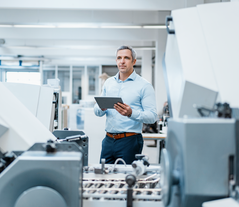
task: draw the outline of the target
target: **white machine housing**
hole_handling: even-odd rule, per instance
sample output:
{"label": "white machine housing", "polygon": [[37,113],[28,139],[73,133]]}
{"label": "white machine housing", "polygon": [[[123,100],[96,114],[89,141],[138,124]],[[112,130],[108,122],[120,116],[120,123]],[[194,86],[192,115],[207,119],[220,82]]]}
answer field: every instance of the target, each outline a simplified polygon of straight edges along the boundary
{"label": "white machine housing", "polygon": [[0,148],[2,152],[11,151],[15,150],[18,151],[24,151],[37,142],[45,142],[50,139],[55,140],[55,137],[43,124],[15,95],[13,95],[11,91],[0,81],[0,92],[1,96],[0,107]]}
{"label": "white machine housing", "polygon": [[239,101],[238,93],[239,83],[238,79],[239,75],[239,61],[238,57],[239,49],[239,30],[237,26],[239,17],[239,2],[232,2],[228,3],[218,3],[203,5],[199,5],[196,7],[172,11],[172,22],[170,22],[170,29],[175,30],[175,34],[168,35],[165,58],[165,63],[167,70],[167,78],[172,114],[175,118],[187,116],[192,117],[198,117],[199,114],[193,106],[194,104],[205,107],[212,108],[216,101],[229,103],[231,107],[239,107]]}
{"label": "white machine housing", "polygon": [[[238,120],[219,118],[215,119],[211,118],[199,118],[200,115],[194,105],[210,108],[214,107],[215,102],[228,103],[233,108],[239,108],[239,100],[238,93],[239,83],[238,79],[239,75],[239,31],[238,27],[239,13],[239,2],[218,3],[199,5],[196,7],[172,11],[171,16],[168,20],[170,24],[168,29],[169,35],[168,35],[165,58],[165,64],[168,87],[168,94],[171,111],[171,117],[168,124],[168,133],[166,141],[166,149],[163,149],[162,161],[163,169],[161,180],[162,182],[163,199],[165,206],[182,207],[202,207],[200,206],[214,207],[214,204],[210,202],[203,204],[203,202],[215,199],[225,198],[230,196],[231,182],[235,180],[235,186],[239,186],[238,144],[239,136]],[[222,206],[230,206],[230,200],[226,199],[221,202]],[[218,201],[215,206],[219,206]]]}
{"label": "white machine housing", "polygon": [[53,131],[55,108],[53,103],[54,99],[53,92],[54,94],[54,88],[51,87],[46,85],[41,86],[37,85],[24,84],[20,83],[14,83],[4,82],[3,84],[34,114],[45,126],[47,128],[51,131]]}

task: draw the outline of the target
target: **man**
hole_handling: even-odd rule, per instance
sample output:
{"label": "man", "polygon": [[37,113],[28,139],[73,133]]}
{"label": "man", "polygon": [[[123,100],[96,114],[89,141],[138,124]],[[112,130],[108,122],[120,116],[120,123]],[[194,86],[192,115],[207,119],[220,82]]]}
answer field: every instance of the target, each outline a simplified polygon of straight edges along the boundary
{"label": "man", "polygon": [[108,78],[104,84],[102,92],[102,96],[121,97],[124,103],[118,103],[114,105],[114,109],[102,109],[102,111],[96,103],[94,109],[95,115],[100,116],[106,115],[106,136],[102,142],[101,160],[103,157],[108,164],[115,162],[117,158],[122,158],[127,164],[131,164],[135,159],[135,154],[141,154],[143,146],[143,140],[141,132],[143,123],[155,123],[157,118],[155,94],[152,85],[136,73],[133,68],[136,62],[136,52],[130,46],[121,46],[116,53],[116,61],[119,72],[114,77]]}

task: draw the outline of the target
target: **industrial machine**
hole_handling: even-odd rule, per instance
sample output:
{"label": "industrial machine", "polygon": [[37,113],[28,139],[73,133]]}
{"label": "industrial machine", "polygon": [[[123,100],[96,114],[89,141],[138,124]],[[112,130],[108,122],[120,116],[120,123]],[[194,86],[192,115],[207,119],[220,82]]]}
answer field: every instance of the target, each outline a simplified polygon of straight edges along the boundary
{"label": "industrial machine", "polygon": [[56,129],[61,129],[61,103],[62,101],[61,96],[61,92],[60,87],[53,87],[55,86],[49,84],[41,86],[37,85],[31,85],[27,84],[19,83],[15,83],[3,82],[2,84],[29,109],[32,113],[36,117],[42,122],[45,127],[52,131]]}
{"label": "industrial machine", "polygon": [[[140,206],[150,204],[153,206],[162,206],[161,197],[161,189],[159,184],[160,166],[150,166],[145,157],[141,155],[137,155],[138,160],[131,165],[106,165],[100,166],[96,165],[88,166],[88,138],[82,131],[56,130],[52,133],[26,107],[4,84],[0,83],[0,94],[5,97],[0,103],[0,107],[4,109],[0,114],[0,198],[1,202],[0,206],[9,207],[13,207],[43,206],[47,207],[54,206],[64,207],[98,206],[100,201],[103,206],[111,205],[125,206],[127,201],[127,206]],[[14,103],[13,106],[8,103]]]}
{"label": "industrial machine", "polygon": [[63,130],[57,130],[53,131],[53,135],[58,139],[55,140],[59,143],[66,142],[74,142],[79,146],[81,147],[83,156],[82,158],[83,164],[83,166],[88,166],[88,146],[89,140],[87,135],[82,131],[67,130],[69,129],[67,128]]}
{"label": "industrial machine", "polygon": [[[4,170],[0,172],[0,193],[1,205],[8,207],[27,207],[34,206],[38,207],[43,206],[47,207],[56,206],[62,207],[89,206],[126,206],[128,207],[149,205],[153,207],[163,206],[161,201],[160,174],[160,166],[148,166],[143,157],[138,155],[139,160],[134,162],[132,166],[128,165],[103,165],[83,166],[82,150],[75,142],[55,142],[50,140],[46,143],[37,143],[18,156],[11,156],[11,162]],[[1,161],[10,159],[10,155],[5,153],[5,157],[1,157]],[[0,162],[0,169],[2,169],[1,164],[4,162]]]}
{"label": "industrial machine", "polygon": [[[0,93],[2,97],[0,104],[1,111],[0,116],[0,193],[0,206],[13,207],[42,206],[54,206],[69,207],[82,206],[82,193],[81,189],[83,160],[82,162],[82,149],[75,143],[55,143],[56,138],[42,122],[0,81]],[[52,105],[51,100],[49,105]]]}
{"label": "industrial machine", "polygon": [[[19,100],[4,84],[0,82],[0,93],[3,98],[1,99],[0,104],[1,111],[0,116],[0,148],[3,153],[13,151],[24,151],[30,148],[34,144],[40,142],[45,142],[50,139],[54,140],[56,138],[43,123]],[[51,101],[49,105],[52,105]]]}
{"label": "industrial machine", "polygon": [[[238,53],[239,43],[238,39],[239,31],[237,26],[239,17],[239,2],[202,5],[192,8],[172,11],[171,16],[166,18],[168,36],[164,64],[170,114],[171,118],[168,121],[168,128],[166,146],[162,151],[161,165],[162,169],[161,176],[162,198],[164,206],[175,207],[218,207],[239,206],[238,200],[239,164],[238,159],[239,121],[237,113],[239,106],[238,90],[239,86],[239,70]],[[226,24],[229,30],[221,26]]]}
{"label": "industrial machine", "polygon": [[163,199],[165,206],[193,206],[197,207],[202,206],[203,202],[222,198],[229,197],[231,185],[236,177],[236,145],[238,144],[239,136],[239,123],[236,119],[214,118],[203,118],[201,119],[195,118],[189,119],[173,119],[169,121],[168,136],[166,147],[162,152],[162,170],[161,179]]}
{"label": "industrial machine", "polygon": [[[0,177],[0,205],[8,207],[48,206],[71,207],[117,206],[138,207],[144,206],[157,207],[229,207],[238,207],[239,189],[239,118],[238,114],[239,100],[237,93],[239,86],[239,63],[238,59],[239,37],[238,23],[239,15],[239,2],[202,5],[192,8],[172,11],[171,17],[167,17],[166,21],[168,37],[164,63],[165,69],[165,79],[167,84],[169,113],[167,138],[165,147],[162,151],[161,166],[150,166],[145,157],[138,155],[138,160],[129,165],[110,165],[104,164],[83,166],[88,146],[83,150],[75,143],[70,141],[76,139],[83,144],[84,134],[74,134],[61,137],[55,136],[0,82],[0,94],[5,98],[0,100],[0,108],[5,109],[0,112],[0,143],[2,163]],[[19,150],[24,152],[15,156],[6,152]]]}
{"label": "industrial machine", "polygon": [[82,192],[81,187],[82,183],[82,153],[79,147],[74,143],[55,143],[50,141],[46,143],[37,143],[15,159],[6,169],[1,172],[0,177],[0,194],[1,206],[10,207],[19,207],[42,206],[49,207],[53,206],[64,207],[69,207],[82,206]]}
{"label": "industrial machine", "polygon": [[124,206],[131,207],[133,206],[138,207],[150,205],[152,207],[163,207],[160,183],[160,166],[147,166],[149,165],[146,158],[142,155],[135,155],[138,159],[131,164],[133,165],[121,165],[117,164],[118,160],[114,165],[106,164],[105,166],[103,161],[101,165],[96,165],[84,167],[83,180],[83,206],[112,206],[119,207]]}

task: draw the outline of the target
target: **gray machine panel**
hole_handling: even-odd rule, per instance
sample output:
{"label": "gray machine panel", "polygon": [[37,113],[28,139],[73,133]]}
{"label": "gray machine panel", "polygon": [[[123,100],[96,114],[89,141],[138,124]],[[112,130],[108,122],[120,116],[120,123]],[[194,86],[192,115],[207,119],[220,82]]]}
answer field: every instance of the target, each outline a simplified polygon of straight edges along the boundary
{"label": "gray machine panel", "polygon": [[[56,198],[62,197],[67,206],[70,207],[82,206],[82,191],[81,187],[82,177],[82,154],[75,143],[65,143],[63,144],[57,144],[58,148],[61,148],[60,145],[64,145],[65,150],[60,150],[53,153],[48,153],[44,150],[32,151],[26,151],[8,166],[0,175],[0,194],[1,206],[7,207],[20,206],[24,200],[28,200],[28,204],[34,203],[34,196],[31,197],[32,193],[40,192],[39,196],[43,195],[51,189],[54,191],[52,195],[54,194]],[[42,202],[38,203],[36,202],[34,206],[39,207],[43,205]],[[48,203],[49,205],[44,207],[52,207],[50,200],[49,202],[45,201],[43,203]],[[52,199],[49,197],[42,197],[39,199]],[[45,145],[43,143],[37,145]],[[30,207],[27,205],[23,207]]]}
{"label": "gray machine panel", "polygon": [[[236,130],[236,119],[220,119],[203,118],[199,119],[169,119],[166,146],[168,157],[170,163],[169,172],[163,173],[173,178],[169,186],[170,199],[169,206],[198,207],[205,201],[216,199],[229,196],[229,158],[231,155],[235,156]],[[163,196],[167,196],[167,192],[163,192]],[[178,178],[178,183],[174,181]],[[165,170],[162,166],[163,172]]]}
{"label": "gray machine panel", "polygon": [[[67,137],[73,137],[71,136],[77,137],[77,135],[79,139],[75,139],[73,142],[77,143],[81,150],[82,150],[83,158],[83,166],[87,166],[88,164],[88,160],[89,142],[88,135],[87,137],[83,131],[65,130],[55,130],[54,132],[53,130],[53,134],[58,140],[62,141],[61,140],[67,139]],[[81,136],[84,135],[86,136]]]}

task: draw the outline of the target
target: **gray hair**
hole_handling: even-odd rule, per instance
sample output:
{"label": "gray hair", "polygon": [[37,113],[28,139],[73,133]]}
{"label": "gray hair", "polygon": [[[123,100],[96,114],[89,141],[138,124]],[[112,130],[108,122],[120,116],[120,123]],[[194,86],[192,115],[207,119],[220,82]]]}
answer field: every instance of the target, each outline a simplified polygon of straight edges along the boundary
{"label": "gray hair", "polygon": [[116,57],[119,50],[123,50],[127,49],[131,51],[132,61],[134,61],[137,57],[137,55],[135,51],[131,46],[127,46],[123,45],[124,46],[120,46],[117,50],[116,53]]}

